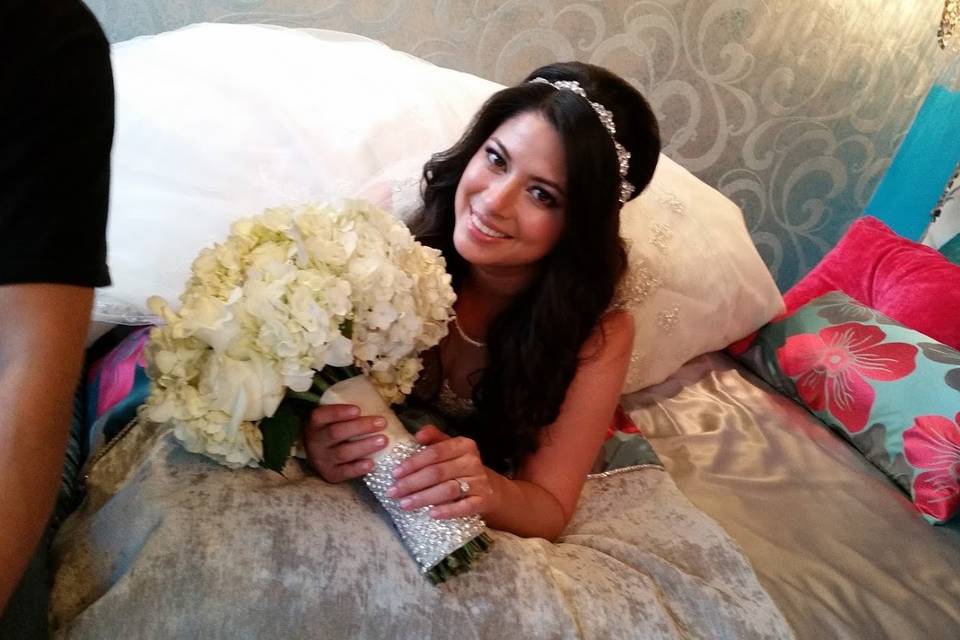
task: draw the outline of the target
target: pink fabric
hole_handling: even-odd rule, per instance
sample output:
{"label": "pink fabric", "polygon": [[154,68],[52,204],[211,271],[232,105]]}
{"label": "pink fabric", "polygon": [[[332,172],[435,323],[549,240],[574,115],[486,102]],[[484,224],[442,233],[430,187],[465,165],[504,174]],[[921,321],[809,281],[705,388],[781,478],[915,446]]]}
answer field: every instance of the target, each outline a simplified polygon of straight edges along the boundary
{"label": "pink fabric", "polygon": [[89,373],[89,382],[97,384],[96,417],[101,416],[126,397],[133,388],[137,367],[146,367],[144,349],[149,336],[149,327],[133,332],[93,366]]}
{"label": "pink fabric", "polygon": [[863,304],[884,314],[910,328],[956,349],[960,349],[960,266],[952,264],[934,249],[901,237],[876,218],[862,217],[855,221],[834,249],[829,252],[815,268],[785,294],[784,301],[789,314],[818,296],[833,290],[839,290]]}
{"label": "pink fabric", "polygon": [[852,322],[821,329],[818,334],[803,334],[790,336],[776,354],[781,367],[787,375],[796,378],[797,393],[814,412],[828,410],[849,433],[858,433],[865,428],[875,400],[875,391],[866,380],[891,381],[905,377],[915,370],[917,347],[907,343],[884,342],[887,336],[879,327]]}
{"label": "pink fabric", "polygon": [[913,427],[906,430],[903,437],[905,456],[909,463],[921,471],[913,480],[914,500],[920,510],[941,522],[945,522],[955,513],[960,502],[960,412],[954,420],[938,415],[916,417]]}

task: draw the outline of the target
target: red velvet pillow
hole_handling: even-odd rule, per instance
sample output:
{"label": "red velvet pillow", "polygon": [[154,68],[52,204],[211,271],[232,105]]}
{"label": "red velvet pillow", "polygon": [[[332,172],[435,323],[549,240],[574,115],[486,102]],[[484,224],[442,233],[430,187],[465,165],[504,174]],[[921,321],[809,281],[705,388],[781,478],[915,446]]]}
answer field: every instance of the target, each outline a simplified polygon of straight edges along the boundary
{"label": "red velvet pillow", "polygon": [[952,264],[935,250],[899,236],[875,217],[863,217],[856,220],[836,246],[828,252],[817,266],[785,294],[784,301],[789,314],[813,299],[832,290],[839,290],[855,300],[892,318],[905,326],[956,349],[960,349],[960,266]]}

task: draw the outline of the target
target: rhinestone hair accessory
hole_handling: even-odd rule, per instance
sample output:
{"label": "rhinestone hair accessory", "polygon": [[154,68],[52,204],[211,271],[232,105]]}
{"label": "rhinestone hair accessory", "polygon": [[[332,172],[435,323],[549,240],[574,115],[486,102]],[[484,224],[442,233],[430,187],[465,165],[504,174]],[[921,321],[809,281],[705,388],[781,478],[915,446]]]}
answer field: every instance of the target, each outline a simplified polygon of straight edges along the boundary
{"label": "rhinestone hair accessory", "polygon": [[529,82],[547,84],[558,90],[565,90],[570,91],[584,98],[596,113],[600,121],[609,134],[616,150],[621,181],[620,186],[619,203],[624,204],[631,197],[636,188],[626,178],[629,167],[630,152],[625,149],[616,139],[616,129],[612,112],[600,103],[591,100],[578,81],[572,80],[565,80],[551,81],[538,76]]}

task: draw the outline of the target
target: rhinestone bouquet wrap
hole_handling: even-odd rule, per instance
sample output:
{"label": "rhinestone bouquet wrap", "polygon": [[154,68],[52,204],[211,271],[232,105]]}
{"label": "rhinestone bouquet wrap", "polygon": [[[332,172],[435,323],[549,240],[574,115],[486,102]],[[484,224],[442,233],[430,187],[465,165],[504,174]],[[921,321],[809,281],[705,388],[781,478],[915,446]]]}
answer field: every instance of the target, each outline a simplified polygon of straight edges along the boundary
{"label": "rhinestone bouquet wrap", "polygon": [[367,378],[358,376],[337,383],[327,389],[321,398],[322,404],[353,404],[359,407],[363,415],[380,415],[386,418],[387,426],[382,432],[389,440],[386,447],[372,457],[376,467],[363,478],[366,484],[390,516],[407,548],[432,582],[437,583],[466,569],[475,556],[488,548],[491,542],[482,519],[478,516],[439,520],[431,518],[428,506],[408,511],[400,508],[399,501],[388,497],[385,493],[393,483],[393,470],[402,462],[423,448],[407,431]]}
{"label": "rhinestone bouquet wrap", "polygon": [[310,204],[270,209],[258,216],[234,222],[227,240],[199,253],[177,310],[157,296],[147,302],[162,324],[152,330],[145,351],[151,391],[139,414],[143,420],[170,425],[185,448],[232,468],[263,466],[280,472],[290,455],[300,450],[302,426],[330,386],[353,379],[362,391],[354,394],[369,404],[367,415],[383,415],[400,427],[367,483],[390,513],[414,557],[436,582],[463,569],[489,542],[479,518],[448,522],[427,522],[428,514],[403,512],[383,495],[384,483],[401,452],[408,454],[416,443],[395,418],[387,403],[403,401],[422,369],[419,353],[436,345],[446,335],[455,297],[441,252],[417,243],[403,223],[368,203],[356,200],[336,206]]}

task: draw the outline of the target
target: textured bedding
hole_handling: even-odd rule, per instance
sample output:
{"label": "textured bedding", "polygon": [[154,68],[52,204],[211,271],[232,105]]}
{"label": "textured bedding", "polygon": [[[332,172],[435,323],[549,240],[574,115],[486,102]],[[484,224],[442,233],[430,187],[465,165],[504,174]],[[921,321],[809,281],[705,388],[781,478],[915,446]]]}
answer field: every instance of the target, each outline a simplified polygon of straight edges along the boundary
{"label": "textured bedding", "polygon": [[55,576],[51,615],[58,638],[258,638],[262,637],[399,638],[791,638],[793,634],[736,545],[712,520],[691,505],[665,472],[651,467],[588,480],[574,519],[556,544],[494,531],[495,547],[473,571],[435,588],[420,574],[375,502],[356,484],[330,485],[290,464],[285,477],[262,470],[229,471],[182,449],[169,433],[137,426],[95,464],[89,479],[87,500],[61,529],[53,549]]}
{"label": "textured bedding", "polygon": [[709,354],[691,361],[664,383],[628,396],[623,402],[634,422],[641,428],[683,493],[724,527],[749,557],[763,586],[777,603],[799,638],[899,638],[960,638],[960,525],[932,526],[924,521],[903,492],[858,453],[797,404],[779,394],[723,354]]}

